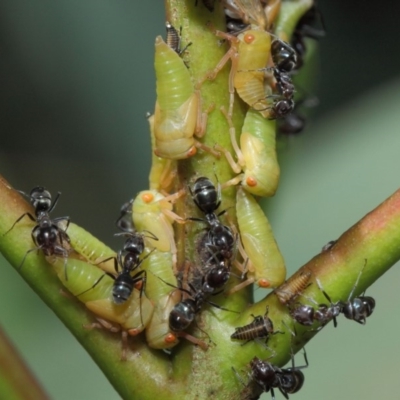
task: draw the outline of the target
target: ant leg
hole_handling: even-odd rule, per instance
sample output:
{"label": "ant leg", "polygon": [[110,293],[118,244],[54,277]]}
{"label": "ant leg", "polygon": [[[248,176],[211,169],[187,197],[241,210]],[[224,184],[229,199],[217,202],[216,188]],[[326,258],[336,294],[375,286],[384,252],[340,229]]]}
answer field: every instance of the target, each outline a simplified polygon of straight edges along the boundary
{"label": "ant leg", "polygon": [[139,290],[140,290],[140,296],[139,294],[140,302],[140,313],[141,323],[143,327],[144,325],[142,314],[142,303],[141,299],[143,294],[145,291],[146,282],[147,278],[147,272],[144,270],[140,271],[135,275],[135,278],[141,275],[144,275],[144,277],[136,278],[140,280],[142,284]]}
{"label": "ant leg", "polygon": [[25,216],[27,216],[32,220],[30,221],[36,222],[36,219],[28,212],[26,212],[17,219],[14,223],[9,230],[4,233],[3,236],[7,235],[15,226],[18,222],[22,220]]}
{"label": "ant leg", "polygon": [[349,302],[352,297],[356,288],[357,287],[362,274],[365,268],[367,263],[367,259],[365,259],[364,265],[363,267],[359,273],[355,283],[349,295],[348,300]]}
{"label": "ant leg", "polygon": [[58,245],[55,245],[54,250],[54,254],[62,256],[64,259],[64,272],[65,280],[68,281],[67,270],[67,263],[68,259],[69,251],[63,247]]}
{"label": "ant leg", "polygon": [[143,235],[142,235],[143,237],[152,239],[156,241],[158,241],[158,237],[151,232],[147,230],[143,230],[142,232],[146,232],[148,235],[149,236]]}
{"label": "ant leg", "polygon": [[90,288],[74,296],[77,297],[78,297],[91,290],[95,288],[100,282],[104,277],[105,276],[109,274],[105,273],[90,287]]}
{"label": "ant leg", "polygon": [[[107,258],[97,262],[98,263],[96,263],[92,265],[98,266],[110,260],[114,260],[114,269],[117,274],[118,272],[118,262],[117,257],[113,256]],[[112,276],[111,274],[110,276]]]}
{"label": "ant leg", "polygon": [[298,367],[296,368],[300,369],[307,368],[309,365],[308,359],[305,347],[303,347],[303,354],[306,365]]}
{"label": "ant leg", "polygon": [[[240,312],[238,311],[228,309],[217,304],[211,301],[207,300],[205,300],[205,302],[211,305],[216,308],[220,309],[221,310],[235,313],[240,314]],[[214,295],[216,295],[222,292],[221,290],[220,292],[214,293]]]}
{"label": "ant leg", "polygon": [[52,211],[55,207],[58,202],[59,198],[60,198],[61,192],[58,192],[57,195],[54,200],[52,205],[51,206],[48,211],[48,213],[51,213]]}
{"label": "ant leg", "polygon": [[247,386],[246,385],[242,378],[239,374],[234,367],[231,367],[233,371],[237,377],[240,382],[241,382],[243,386]]}
{"label": "ant leg", "polygon": [[42,247],[37,247],[32,249],[31,249],[26,252],[21,263],[18,268],[18,270],[21,270],[22,267],[28,254],[34,251],[42,249],[40,248]]}

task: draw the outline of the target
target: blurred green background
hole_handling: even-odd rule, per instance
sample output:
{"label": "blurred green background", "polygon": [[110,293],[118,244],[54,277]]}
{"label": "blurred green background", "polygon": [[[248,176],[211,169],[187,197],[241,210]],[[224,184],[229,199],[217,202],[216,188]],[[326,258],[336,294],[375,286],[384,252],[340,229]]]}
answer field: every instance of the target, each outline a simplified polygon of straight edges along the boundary
{"label": "blurred green background", "polygon": [[[148,129],[145,113],[153,110],[155,98],[153,63],[154,36],[164,33],[164,12],[162,2],[109,1],[69,0],[57,1],[1,0],[0,5],[0,116],[0,172],[17,188],[28,192],[36,185],[46,186],[50,191],[63,193],[57,208],[57,216],[69,215],[71,219],[114,247],[120,243],[111,236],[115,231],[114,222],[121,204],[146,187],[150,160]],[[324,244],[338,236],[400,186],[400,95],[398,29],[396,18],[400,10],[400,3],[386,4],[386,8],[378,8],[376,1],[342,1],[319,4],[327,26],[327,37],[321,40],[319,96],[320,104],[304,135],[286,141],[281,145],[282,179],[277,196],[268,202],[268,212],[290,274],[319,251]],[[400,362],[397,340],[400,318],[398,314],[400,273],[396,266],[379,280],[367,293],[377,299],[377,308],[365,327],[340,318],[337,330],[330,325],[306,347],[310,362],[303,389],[293,396],[297,399],[398,399]],[[3,259],[0,259],[0,322],[53,399],[116,399],[120,398],[71,335]]]}

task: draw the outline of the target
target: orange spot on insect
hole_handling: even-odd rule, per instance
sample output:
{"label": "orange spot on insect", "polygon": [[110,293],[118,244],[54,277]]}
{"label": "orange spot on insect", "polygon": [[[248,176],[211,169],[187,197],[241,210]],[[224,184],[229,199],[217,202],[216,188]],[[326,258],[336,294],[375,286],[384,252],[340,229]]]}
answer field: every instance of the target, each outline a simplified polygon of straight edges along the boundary
{"label": "orange spot on insect", "polygon": [[177,338],[174,334],[170,333],[166,335],[164,340],[166,344],[167,343],[174,343],[177,339]]}
{"label": "orange spot on insect", "polygon": [[143,286],[143,282],[141,281],[137,281],[139,282],[136,282],[134,286],[137,290],[141,290]]}
{"label": "orange spot on insect", "polygon": [[134,336],[138,335],[141,331],[140,329],[134,328],[133,329],[129,329],[128,332],[129,335]]}
{"label": "orange spot on insect", "polygon": [[255,40],[255,36],[252,34],[249,33],[244,36],[244,42],[248,44],[250,44]]}
{"label": "orange spot on insect", "polygon": [[197,152],[197,150],[195,146],[191,147],[193,148],[190,148],[187,154],[188,157],[190,157],[194,156]]}
{"label": "orange spot on insect", "polygon": [[257,282],[260,287],[265,288],[269,288],[271,284],[267,279],[261,278],[263,279],[259,279],[258,282]]}
{"label": "orange spot on insect", "polygon": [[251,187],[253,187],[257,186],[257,182],[256,178],[249,176],[246,180],[246,184]]}
{"label": "orange spot on insect", "polygon": [[148,192],[147,192],[143,194],[142,193],[142,198],[143,202],[148,203],[152,202],[154,199],[154,195],[152,193]]}

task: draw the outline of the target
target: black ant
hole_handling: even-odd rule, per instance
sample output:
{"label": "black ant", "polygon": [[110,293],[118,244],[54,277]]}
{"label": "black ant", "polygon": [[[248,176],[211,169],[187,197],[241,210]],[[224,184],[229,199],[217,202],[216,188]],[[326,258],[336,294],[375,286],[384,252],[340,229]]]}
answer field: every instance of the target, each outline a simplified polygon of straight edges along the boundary
{"label": "black ant", "polygon": [[[219,294],[215,291],[222,288],[226,283],[230,276],[230,268],[229,261],[232,256],[234,240],[231,229],[221,224],[218,218],[224,211],[216,216],[215,212],[220,205],[220,190],[215,188],[214,184],[206,177],[200,177],[195,182],[192,189],[188,187],[194,202],[199,209],[205,214],[205,220],[197,218],[189,218],[189,220],[205,222],[209,225],[205,238],[204,246],[207,250],[207,255],[208,259],[206,263],[205,272],[201,278],[200,289],[196,288],[192,283],[189,283],[190,291],[180,287],[179,289],[190,296],[176,304],[170,313],[169,318],[169,324],[170,330],[181,336],[187,337],[188,340],[201,345],[197,339],[183,332],[190,326],[201,309],[204,303],[207,303],[221,309],[227,310],[208,300],[208,296]],[[176,287],[164,281],[163,282],[172,287]]]}
{"label": "black ant", "polygon": [[[304,57],[307,50],[307,46],[304,39],[307,37],[317,40],[325,36],[325,27],[322,15],[315,4],[314,4],[300,19],[293,32],[291,42],[291,46],[296,53],[296,66],[290,71],[294,72],[300,70],[304,64]],[[306,125],[306,118],[296,112],[297,106],[293,113],[285,116],[283,121],[278,125],[278,132],[283,135],[295,135],[301,133]],[[313,26],[319,19],[321,28],[317,28]],[[316,106],[315,101],[314,101],[311,106]]]}
{"label": "black ant", "polygon": [[[222,287],[223,287],[229,278],[230,274],[230,270],[224,266],[222,262],[212,266],[202,278],[201,287],[200,289],[196,289],[191,283],[188,284],[190,289],[177,288],[190,296],[176,304],[169,314],[169,326],[170,330],[179,336],[187,338],[190,341],[206,349],[208,347],[205,343],[194,337],[184,332],[192,323],[197,315],[201,310],[204,304],[207,303],[217,308],[227,311],[231,311],[207,299],[211,295],[216,295],[221,292],[214,292]],[[157,277],[169,286],[176,288],[177,287]]]}
{"label": "black ant", "polygon": [[[53,202],[49,191],[42,187],[34,187],[29,196],[25,193],[21,192],[25,197],[29,197],[30,202],[35,209],[35,218],[31,213],[27,212],[22,215],[16,220],[12,226],[4,235],[8,234],[15,226],[18,223],[26,216],[37,224],[33,229],[31,235],[36,247],[27,251],[19,267],[20,269],[24,263],[27,256],[30,252],[37,250],[42,250],[45,256],[63,256],[66,260],[70,251],[63,246],[71,242],[66,232],[70,221],[69,217],[59,217],[52,220],[49,215],[55,207],[61,194],[59,191]],[[67,280],[67,274],[65,269],[65,275]]]}
{"label": "black ant", "polygon": [[[169,318],[170,329],[176,332],[186,330],[194,320],[195,316],[201,309],[204,303],[207,303],[213,306],[226,311],[230,311],[208,300],[208,296],[219,294],[214,291],[224,285],[229,277],[229,271],[225,270],[221,267],[217,266],[210,269],[207,274],[203,277],[202,282],[201,289],[197,290],[194,286],[189,283],[190,290],[180,288],[180,290],[190,295],[190,297],[175,305],[174,309],[171,312]],[[166,284],[171,285],[166,282]]]}
{"label": "black ant", "polygon": [[284,73],[288,73],[294,70],[296,66],[297,62],[297,56],[295,50],[287,43],[279,39],[274,39],[271,45],[271,53],[272,59],[275,65],[275,68],[279,70],[279,72]]}
{"label": "black ant", "polygon": [[374,310],[375,306],[375,299],[369,296],[360,296],[352,298],[354,292],[357,286],[364,269],[367,261],[365,259],[365,263],[363,268],[360,272],[354,285],[350,293],[347,301],[341,303],[342,307],[341,312],[347,319],[353,320],[361,324],[366,324],[366,318],[370,316]]}
{"label": "black ant", "polygon": [[373,297],[367,296],[360,296],[354,298],[350,301],[344,303],[341,311],[347,319],[353,320],[361,324],[366,324],[366,318],[371,315],[375,307],[375,301]]}
{"label": "black ant", "polygon": [[201,310],[204,303],[207,303],[213,306],[226,311],[231,311],[216,304],[208,300],[206,293],[201,290],[197,291],[191,286],[191,291],[187,291],[181,287],[180,290],[190,294],[191,297],[184,300],[176,304],[170,313],[169,318],[169,327],[171,331],[175,333],[177,337],[183,337],[206,350],[209,346],[202,341],[183,331],[189,328],[196,316]]}
{"label": "black ant", "polygon": [[298,307],[290,310],[290,314],[293,319],[300,324],[306,326],[311,326],[316,321],[317,321],[324,325],[333,319],[334,323],[334,327],[337,327],[337,322],[336,317],[341,313],[342,309],[342,303],[340,302],[333,303],[330,298],[326,292],[322,290],[322,292],[330,304],[331,305],[324,304],[320,304],[315,310],[312,306],[306,305],[301,305]]}
{"label": "black ant", "polygon": [[226,13],[226,20],[227,32],[232,35],[236,35],[248,29],[248,24],[245,23],[240,20],[232,18],[228,15]]}
{"label": "black ant", "polygon": [[307,124],[305,113],[302,113],[301,109],[306,109],[313,108],[319,105],[319,99],[315,96],[305,96],[305,95],[297,100],[294,108],[290,114],[288,114],[279,120],[277,126],[277,134],[288,137],[288,136],[300,134],[305,128]]}
{"label": "black ant", "polygon": [[[229,0],[223,1],[224,5],[224,9],[227,31],[230,35],[238,35],[243,32],[251,28],[251,24],[255,22],[255,13],[250,13],[254,15],[249,15],[236,4],[235,1]],[[259,10],[263,13],[264,11]],[[254,8],[254,6],[251,7]]]}
{"label": "black ant", "polygon": [[[191,291],[181,288],[178,289],[186,293],[191,297],[182,300],[174,306],[169,315],[169,327],[171,331],[175,333],[176,336],[183,337],[206,350],[209,347],[206,343],[185,332],[184,331],[191,325],[194,320],[196,315],[200,312],[204,302],[208,302],[205,297],[205,293],[202,291],[196,291],[194,287],[189,284]],[[174,286],[164,281],[168,285],[174,287]]]}
{"label": "black ant", "polygon": [[[109,274],[114,280],[113,288],[112,292],[113,296],[113,302],[116,304],[122,304],[128,300],[134,289],[140,281],[141,284],[139,288],[142,294],[146,280],[146,271],[142,270],[133,275],[130,274],[140,266],[144,259],[148,257],[150,253],[144,258],[140,260],[139,256],[143,253],[145,247],[143,238],[146,236],[141,233],[133,232],[122,232],[115,235],[123,235],[128,237],[124,245],[123,249],[119,251],[117,257],[111,257],[101,261],[102,263],[111,259],[114,259],[114,265],[117,276],[115,278],[113,275]],[[79,296],[96,287],[106,274],[104,274],[96,281],[92,287],[79,294]],[[148,232],[153,240],[159,240],[154,235]]]}
{"label": "black ant", "polygon": [[249,29],[250,25],[244,22],[241,18],[240,11],[234,3],[230,2],[226,2],[224,10],[226,23],[227,32],[232,35],[238,35],[248,29]]}
{"label": "black ant", "polygon": [[[115,270],[117,274],[113,287],[113,301],[117,304],[123,304],[129,298],[132,293],[133,289],[138,282],[145,282],[145,271],[140,271],[131,277],[131,272],[138,268],[143,260],[138,259],[145,249],[144,239],[145,235],[137,233],[134,226],[132,216],[132,210],[133,198],[131,200],[123,204],[120,211],[120,215],[116,222],[117,227],[124,232],[115,234],[117,236],[127,236],[123,249],[119,253],[116,260],[114,256]],[[158,240],[158,238],[150,232],[148,232],[150,239]],[[124,257],[122,255],[123,251],[126,253]],[[122,266],[120,272],[118,266]],[[101,262],[111,259],[110,258]]]}
{"label": "black ant", "polygon": [[[132,276],[131,273],[139,267],[142,261],[139,258],[144,250],[144,244],[143,235],[136,233],[130,233],[126,241],[122,250],[118,252],[117,260],[115,260],[115,269],[117,273],[113,287],[113,301],[117,304],[123,304],[131,295],[135,286],[138,282],[145,283],[146,277],[146,273],[143,269]],[[121,266],[121,271],[118,271],[118,266]],[[124,257],[122,252],[126,253]],[[143,288],[141,285],[141,291]]]}
{"label": "black ant", "polygon": [[206,250],[206,256],[207,258],[201,279],[201,290],[208,295],[215,295],[222,292],[231,275],[231,262],[234,257],[235,252],[234,250],[235,240],[230,228],[219,223],[211,228],[206,234],[203,244]]}
{"label": "black ant", "polygon": [[[298,392],[302,387],[304,383],[304,373],[300,370],[308,367],[308,360],[304,348],[304,353],[305,365],[303,366],[295,367],[293,353],[292,356],[292,367],[284,369],[276,366],[267,361],[260,360],[257,356],[253,358],[250,363],[251,372],[249,373],[250,381],[254,382],[262,388],[263,392],[271,392],[272,399],[275,400],[274,388],[278,388],[285,398],[289,399],[288,394],[292,394]],[[240,376],[233,367],[232,368],[244,386],[245,385]]]}
{"label": "black ant", "polygon": [[295,104],[293,99],[295,88],[289,74],[296,66],[297,62],[297,55],[293,48],[287,43],[279,39],[275,39],[271,45],[271,55],[275,66],[272,70],[276,83],[278,94],[269,96],[275,100],[272,106],[272,115],[271,119],[278,118],[282,118],[289,114],[294,108]]}
{"label": "black ant", "polygon": [[361,324],[366,324],[366,318],[371,315],[375,307],[375,299],[369,296],[360,296],[352,298],[354,292],[358,284],[360,278],[365,267],[365,264],[363,268],[360,272],[346,302],[339,301],[335,303],[333,303],[327,293],[318,285],[326,298],[331,305],[320,304],[317,309],[307,305],[302,305],[290,311],[290,315],[299,323],[306,326],[311,326],[315,321],[319,321],[323,326],[333,318],[334,323],[334,327],[337,327],[336,317],[342,312],[347,319],[351,319]]}
{"label": "black ant", "polygon": [[[189,188],[193,200],[196,205],[205,215],[205,220],[209,226],[206,236],[204,245],[215,258],[215,254],[219,255],[224,259],[232,259],[234,251],[235,239],[231,229],[220,222],[218,218],[220,216],[226,212],[226,210],[221,211],[219,214],[215,214],[221,203],[220,186],[217,190],[212,182],[207,177],[200,177],[195,182],[192,189]],[[188,218],[191,220],[204,222],[204,219],[194,218]],[[217,262],[222,260],[220,258],[216,258]]]}
{"label": "black ant", "polygon": [[[295,106],[294,97],[295,87],[292,81],[290,74],[295,68],[297,61],[297,55],[293,48],[287,43],[279,39],[275,39],[271,45],[271,55],[275,66],[266,70],[271,70],[276,82],[275,84],[277,92],[276,94],[272,94],[266,97],[273,100],[272,105],[268,107],[271,111],[270,119],[284,118],[293,111]],[[263,111],[263,109],[259,109],[258,111]]]}
{"label": "black ant", "polygon": [[288,394],[292,394],[298,392],[302,387],[304,383],[304,375],[300,368],[304,368],[308,366],[308,361],[306,366],[282,369],[275,366],[267,361],[263,361],[256,357],[250,362],[251,372],[250,377],[266,392],[271,391],[271,396],[273,400],[275,400],[274,388],[278,388],[286,399],[289,398]]}
{"label": "black ant", "polygon": [[176,332],[180,332],[186,330],[190,326],[194,319],[196,314],[200,311],[205,300],[205,295],[203,291],[196,291],[192,286],[190,292],[182,288],[180,289],[186,293],[188,293],[191,297],[181,301],[175,305],[169,316],[169,326],[172,331]]}

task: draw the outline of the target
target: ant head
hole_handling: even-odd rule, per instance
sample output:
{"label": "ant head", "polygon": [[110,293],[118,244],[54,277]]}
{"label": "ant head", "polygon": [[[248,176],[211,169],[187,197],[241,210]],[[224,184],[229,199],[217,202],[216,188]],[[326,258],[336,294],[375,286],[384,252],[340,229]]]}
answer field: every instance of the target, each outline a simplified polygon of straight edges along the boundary
{"label": "ant head", "polygon": [[[297,102],[293,112],[285,116],[278,122],[278,126],[277,128],[279,135],[284,136],[296,135],[301,133],[305,128],[307,124],[306,118],[296,112],[297,106],[300,104]],[[323,250],[325,250],[325,246],[324,246]]]}
{"label": "ant head", "polygon": [[126,232],[134,232],[134,227],[132,217],[132,207],[133,199],[131,199],[131,200],[123,204],[120,211],[120,215],[116,222],[116,225],[121,231]]}
{"label": "ant head", "polygon": [[297,369],[293,369],[289,368],[285,372],[281,374],[280,379],[280,387],[284,392],[289,393],[295,393],[299,391],[302,387],[304,383],[304,375],[301,371]]}
{"label": "ant head", "polygon": [[293,100],[289,100],[284,99],[277,101],[273,106],[273,110],[274,118],[280,118],[284,117],[290,113],[293,109],[294,108],[294,104]]}

